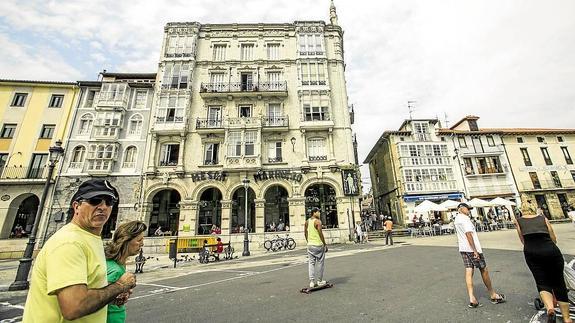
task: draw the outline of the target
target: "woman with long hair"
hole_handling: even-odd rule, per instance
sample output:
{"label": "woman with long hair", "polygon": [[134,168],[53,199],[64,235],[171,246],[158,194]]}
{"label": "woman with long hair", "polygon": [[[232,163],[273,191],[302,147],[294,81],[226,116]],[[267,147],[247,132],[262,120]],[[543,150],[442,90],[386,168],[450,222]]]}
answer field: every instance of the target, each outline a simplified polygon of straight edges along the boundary
{"label": "woman with long hair", "polygon": [[552,227],[546,217],[530,212],[515,220],[516,228],[520,239],[524,246],[524,254],[526,262],[534,278],[542,301],[547,311],[548,317],[548,322],[555,322],[555,314],[554,297],[556,298],[565,323],[571,323],[574,321],[569,318],[569,306],[568,293],[565,282],[563,273],[564,265],[564,259],[561,252],[557,246],[557,239]]}
{"label": "woman with long hair", "polygon": [[[126,271],[125,265],[128,257],[137,255],[143,246],[144,232],[148,229],[145,223],[138,221],[132,221],[119,225],[114,233],[112,240],[105,245],[105,252],[107,267],[107,278],[109,283],[115,283]],[[108,323],[121,323],[125,322],[126,316],[126,312],[125,305],[131,293],[125,293],[119,295],[113,304],[108,305],[107,320]]]}

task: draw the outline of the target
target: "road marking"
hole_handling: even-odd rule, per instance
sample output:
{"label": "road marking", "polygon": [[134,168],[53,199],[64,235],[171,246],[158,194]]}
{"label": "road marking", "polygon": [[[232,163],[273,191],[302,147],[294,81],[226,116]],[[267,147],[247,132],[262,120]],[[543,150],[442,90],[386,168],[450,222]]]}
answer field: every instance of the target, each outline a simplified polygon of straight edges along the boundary
{"label": "road marking", "polygon": [[176,288],[178,287],[164,285],[148,283],[137,283],[137,285],[152,286],[156,287],[169,288]]}
{"label": "road marking", "polygon": [[5,302],[0,302],[0,306],[4,306],[8,307],[13,308],[24,310],[24,306],[20,305],[15,305]]}
{"label": "road marking", "polygon": [[257,274],[260,272],[254,271],[248,271],[240,270],[222,269],[216,269],[211,271],[220,272],[234,273],[245,274]]}

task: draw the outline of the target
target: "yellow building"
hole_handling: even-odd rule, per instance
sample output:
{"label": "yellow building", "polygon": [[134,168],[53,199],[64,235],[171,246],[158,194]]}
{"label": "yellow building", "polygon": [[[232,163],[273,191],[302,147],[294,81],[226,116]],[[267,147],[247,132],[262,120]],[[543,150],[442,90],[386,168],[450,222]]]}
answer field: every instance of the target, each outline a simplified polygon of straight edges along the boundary
{"label": "yellow building", "polygon": [[547,218],[554,219],[566,218],[569,207],[575,206],[575,167],[571,153],[575,152],[575,129],[507,129],[497,129],[501,134],[519,193],[521,197],[521,208],[523,212],[534,212],[536,208],[541,207]]}
{"label": "yellow building", "polygon": [[47,164],[49,149],[58,140],[65,141],[65,136],[71,115],[73,105],[76,100],[78,89],[75,82],[51,82],[20,80],[0,80],[0,239],[5,239],[15,235],[17,225],[25,232],[31,231],[48,170]]}

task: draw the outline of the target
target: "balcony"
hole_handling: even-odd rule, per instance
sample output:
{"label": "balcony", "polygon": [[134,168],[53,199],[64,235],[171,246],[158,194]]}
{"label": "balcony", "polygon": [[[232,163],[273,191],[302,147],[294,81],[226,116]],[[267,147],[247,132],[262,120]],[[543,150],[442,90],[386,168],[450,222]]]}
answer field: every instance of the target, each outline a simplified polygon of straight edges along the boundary
{"label": "balcony", "polygon": [[310,130],[326,130],[334,127],[334,123],[331,119],[330,115],[325,112],[324,113],[315,115],[306,115],[301,119],[300,128]]}
{"label": "balcony", "polygon": [[99,108],[120,108],[126,110],[128,102],[127,88],[125,92],[100,92],[98,97],[96,106]]}
{"label": "balcony", "polygon": [[238,128],[260,128],[262,124],[262,119],[258,117],[241,117],[237,118],[227,118],[225,121],[225,127],[233,129]]}
{"label": "balcony", "polygon": [[424,181],[408,182],[404,182],[404,188],[406,193],[427,193],[444,192],[455,191],[457,186],[455,180],[438,180],[436,181]]}
{"label": "balcony", "polygon": [[520,186],[520,190],[525,191],[541,191],[552,190],[571,189],[575,188],[575,184],[573,180],[564,178],[560,181],[548,180],[540,180],[534,183],[531,181],[523,181]]}
{"label": "balcony", "polygon": [[261,159],[259,155],[254,156],[230,156],[226,157],[226,159],[224,167],[227,169],[259,169],[261,166]]}
{"label": "balcony", "polygon": [[152,127],[152,131],[161,134],[177,134],[186,131],[186,118],[182,117],[170,116],[166,117],[160,116],[162,117],[157,117]]}
{"label": "balcony", "polygon": [[263,117],[262,122],[263,130],[274,131],[287,131],[289,128],[289,120],[288,116],[277,116],[269,117],[271,116],[267,116]]}
{"label": "balcony", "polygon": [[279,81],[275,82],[244,83],[240,82],[224,83],[201,83],[200,90],[200,96],[203,98],[217,97],[238,96],[258,97],[259,96],[274,96],[287,97],[287,81]]}
{"label": "balcony", "polygon": [[469,195],[473,197],[476,196],[499,195],[506,195],[513,194],[513,189],[514,185],[510,184],[496,184],[494,185],[491,184],[487,185],[470,185],[468,188]]}
{"label": "balcony", "polygon": [[268,158],[268,163],[281,163],[283,162],[283,158],[281,157],[274,157],[272,158]]}
{"label": "balcony", "polygon": [[200,133],[212,133],[223,132],[224,128],[224,123],[222,119],[206,118],[197,118],[196,121],[196,130]]}
{"label": "balcony", "polygon": [[0,181],[4,184],[15,183],[13,184],[34,183],[42,183],[46,180],[48,171],[48,167],[44,166],[35,168],[11,166],[7,167],[0,168]]}
{"label": "balcony", "polygon": [[325,155],[323,156],[309,156],[309,161],[327,161],[327,156]]}
{"label": "balcony", "polygon": [[217,159],[207,159],[206,161],[205,159],[203,165],[206,166],[220,166],[220,165]]}

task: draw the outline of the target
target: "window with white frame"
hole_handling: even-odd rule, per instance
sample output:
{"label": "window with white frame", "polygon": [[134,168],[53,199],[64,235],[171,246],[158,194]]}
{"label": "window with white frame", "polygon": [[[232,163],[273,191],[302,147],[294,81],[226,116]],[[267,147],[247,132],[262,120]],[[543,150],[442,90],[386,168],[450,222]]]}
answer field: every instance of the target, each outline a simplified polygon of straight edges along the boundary
{"label": "window with white frame", "polygon": [[489,135],[490,136],[486,136],[486,141],[487,139],[488,146],[493,147],[495,146],[495,142],[493,136]]}
{"label": "window with white frame", "polygon": [[241,156],[242,146],[242,133],[240,132],[229,132],[228,137],[228,150],[227,155],[231,157],[237,157]]}
{"label": "window with white frame", "polygon": [[190,35],[169,35],[166,40],[166,57],[189,57],[193,56],[193,51],[195,38]]}
{"label": "window with white frame", "polygon": [[12,107],[23,107],[25,104],[28,93],[15,93],[11,104]]}
{"label": "window with white frame", "polygon": [[125,151],[124,156],[124,160],[122,166],[122,168],[135,168],[136,164],[137,156],[137,148],[134,146],[129,146]]}
{"label": "window with white frame", "polygon": [[84,107],[92,107],[94,106],[94,102],[97,102],[99,95],[99,91],[93,90],[88,90],[86,96]]}
{"label": "window with white frame", "polygon": [[175,143],[166,143],[161,146],[160,152],[160,156],[159,165],[162,166],[175,166],[178,164],[179,154],[179,144]]}
{"label": "window with white frame", "polygon": [[221,127],[222,117],[222,107],[220,106],[208,106],[207,122],[209,127]]}
{"label": "window with white frame", "polygon": [[253,60],[254,50],[254,44],[249,44],[245,43],[240,45],[241,53],[241,57],[239,58],[243,61],[249,60]]}
{"label": "window with white frame", "polygon": [[271,142],[268,142],[268,162],[272,163],[277,162],[282,162],[282,142],[280,141],[275,141]]}
{"label": "window with white frame", "polygon": [[51,97],[48,107],[51,108],[61,108],[64,99],[64,95],[60,94],[53,94]]}
{"label": "window with white frame", "polygon": [[166,63],[165,65],[162,83],[162,88],[167,89],[188,89],[188,84],[190,72],[189,63],[187,62],[172,62],[170,63]]}
{"label": "window with white frame", "polygon": [[122,125],[122,112],[105,112],[103,113],[99,113],[97,122],[96,133],[97,136],[106,137],[113,137],[117,135]]}
{"label": "window with white frame", "polygon": [[99,101],[109,102],[113,102],[122,101],[125,99],[126,84],[122,83],[105,83],[102,85],[102,89],[99,95]]}
{"label": "window with white frame", "polygon": [[283,116],[282,108],[280,103],[269,103],[267,109],[267,124],[273,126],[279,126],[284,125],[284,121],[285,119]]}
{"label": "window with white frame", "polygon": [[81,116],[79,125],[78,130],[78,135],[89,135],[91,131],[93,123],[93,115],[90,113],[86,113]]}
{"label": "window with white frame", "polygon": [[278,60],[279,58],[279,56],[280,44],[276,43],[270,43],[268,44],[267,45],[267,56],[268,60]]}
{"label": "window with white frame", "polygon": [[80,146],[75,147],[72,153],[72,155],[69,168],[74,169],[81,169],[83,166],[83,164],[86,152],[86,148],[82,145],[78,145]]}
{"label": "window with white frame", "polygon": [[55,130],[55,125],[53,124],[44,124],[42,127],[40,134],[40,139],[48,139],[52,138]]}
{"label": "window with white frame", "polygon": [[302,85],[326,85],[325,70],[325,64],[321,62],[302,62],[300,65],[300,78]]}
{"label": "window with white frame", "polygon": [[313,161],[314,160],[327,160],[326,146],[326,142],[325,138],[310,138],[312,139],[308,139],[307,146],[308,154],[308,158]]}
{"label": "window with white frame", "polygon": [[221,92],[225,90],[226,80],[226,74],[221,72],[212,72],[214,73],[210,73],[210,83],[211,89],[209,90],[214,91]]}
{"label": "window with white frame", "polygon": [[206,143],[204,147],[204,165],[217,165],[219,161],[218,154],[219,156],[219,143]]}
{"label": "window with white frame", "polygon": [[91,144],[89,150],[88,157],[89,161],[88,166],[88,170],[105,170],[110,171],[114,161],[117,156],[117,146],[110,144]]}
{"label": "window with white frame", "polygon": [[185,108],[188,101],[188,95],[170,93],[172,94],[164,94],[160,96],[158,110],[156,118],[156,122],[165,123],[170,122],[180,123],[184,121]]}
{"label": "window with white frame", "polygon": [[430,140],[429,131],[429,127],[428,122],[413,122],[413,132],[415,136],[415,139],[419,141],[428,141]]}
{"label": "window with white frame", "polygon": [[216,61],[225,61],[226,57],[226,49],[227,45],[225,44],[214,44],[213,47],[213,60]]}
{"label": "window with white frame", "polygon": [[304,93],[301,98],[303,107],[303,121],[325,121],[330,120],[329,109],[328,105],[329,99],[327,95],[312,92],[310,93]]}
{"label": "window with white frame", "polygon": [[406,191],[412,192],[419,191],[442,191],[455,189],[455,184],[453,172],[452,168],[425,168],[419,169],[403,169],[403,178]]}
{"label": "window with white frame", "polygon": [[147,106],[147,95],[148,91],[146,90],[137,90],[135,94],[134,105],[134,109],[145,109]]}
{"label": "window with white frame", "polygon": [[239,117],[244,118],[248,118],[252,116],[252,106],[250,105],[242,105],[238,106]]}
{"label": "window with white frame", "polygon": [[324,50],[323,49],[323,34],[300,34],[299,37],[300,51],[300,55],[322,55]]}
{"label": "window with white frame", "polygon": [[141,134],[143,125],[143,119],[142,115],[138,114],[134,115],[130,118],[129,130],[128,134],[131,136],[138,136]]}
{"label": "window with white frame", "polygon": [[256,147],[257,137],[258,132],[256,131],[246,131],[245,134],[245,143],[244,141],[245,147],[245,151],[244,151],[246,156],[253,156],[257,155],[257,152],[255,148]]}
{"label": "window with white frame", "polygon": [[281,80],[281,72],[275,71],[271,72],[267,72],[267,77],[269,84],[270,90],[278,90],[282,88],[283,83]]}

